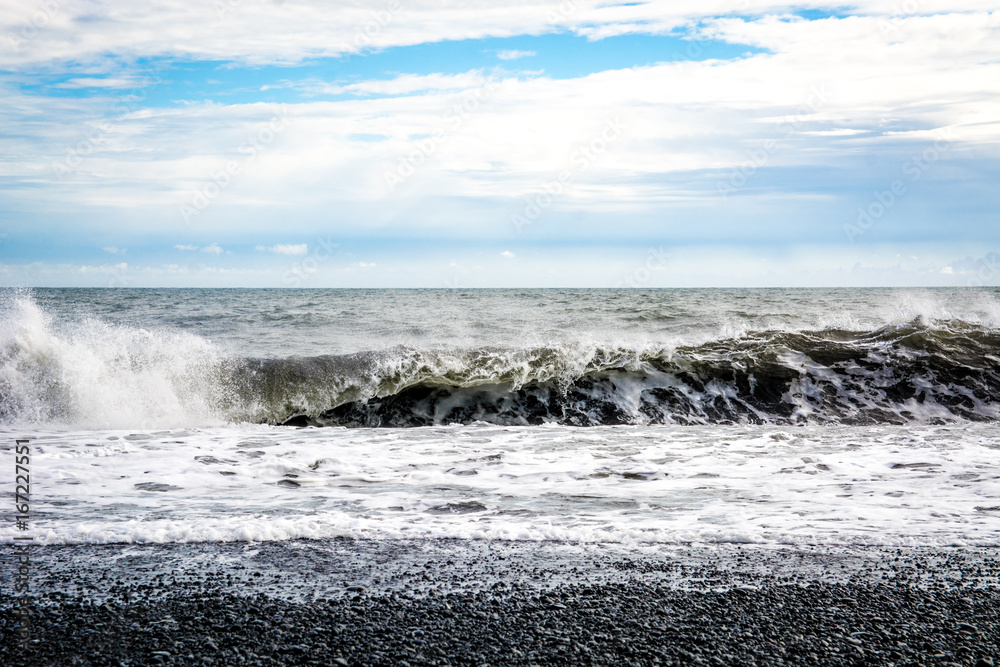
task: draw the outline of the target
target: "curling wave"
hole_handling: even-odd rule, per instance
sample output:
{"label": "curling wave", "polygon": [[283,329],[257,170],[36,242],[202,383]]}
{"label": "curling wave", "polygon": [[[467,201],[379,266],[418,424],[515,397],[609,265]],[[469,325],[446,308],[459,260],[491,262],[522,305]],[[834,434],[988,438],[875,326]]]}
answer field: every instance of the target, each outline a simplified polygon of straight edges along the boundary
{"label": "curling wave", "polygon": [[402,427],[483,422],[502,425],[561,424],[583,426],[622,424],[791,424],[808,423],[887,424],[1000,421],[1000,329],[958,320],[928,321],[922,318],[873,330],[757,331],[688,346],[583,345],[520,348],[424,349],[402,346],[374,352],[274,359],[242,358],[222,353],[205,338],[181,332],[139,329],[92,320],[60,327],[27,296],[5,302],[0,337],[0,424],[58,424],[112,428],[199,426],[230,422],[359,427]]}
{"label": "curling wave", "polygon": [[[477,350],[454,355],[403,350],[390,353],[268,362],[257,365],[274,411],[267,420],[284,424],[399,427],[481,422],[505,425],[560,424],[582,426],[625,424],[792,424],[803,423],[886,424],[996,421],[1000,416],[1000,333],[960,322],[928,324],[915,322],[862,333],[833,330],[813,332],[757,332],[743,337],[670,350],[594,349],[565,348],[521,351]],[[319,411],[313,401],[299,409],[286,392],[291,387],[329,387],[331,380],[354,377],[362,381],[335,389],[327,408]]]}

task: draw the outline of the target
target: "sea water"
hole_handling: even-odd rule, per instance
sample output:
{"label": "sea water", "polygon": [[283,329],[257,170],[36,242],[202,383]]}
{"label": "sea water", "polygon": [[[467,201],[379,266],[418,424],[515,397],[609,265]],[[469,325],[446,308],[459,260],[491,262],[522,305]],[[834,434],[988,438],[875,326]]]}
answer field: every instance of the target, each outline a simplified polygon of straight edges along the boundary
{"label": "sea water", "polygon": [[910,290],[131,290],[41,289],[0,293],[0,449],[8,460],[0,541],[14,541],[14,439],[31,439],[32,531],[36,543],[153,543],[276,540],[337,537],[543,540],[635,544],[725,543],[925,546],[1000,545],[1000,289]]}

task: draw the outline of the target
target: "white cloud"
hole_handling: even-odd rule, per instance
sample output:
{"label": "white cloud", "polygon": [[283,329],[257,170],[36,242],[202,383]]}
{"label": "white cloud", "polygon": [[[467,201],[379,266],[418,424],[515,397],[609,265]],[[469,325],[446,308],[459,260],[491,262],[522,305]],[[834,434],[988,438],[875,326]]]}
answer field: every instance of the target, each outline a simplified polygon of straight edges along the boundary
{"label": "white cloud", "polygon": [[377,95],[409,95],[420,92],[429,93],[440,91],[457,91],[483,86],[489,78],[477,69],[466,73],[452,74],[403,74],[387,80],[378,79],[349,84],[339,84],[316,81],[286,82],[280,86],[264,86],[262,90],[283,87],[293,88],[311,95],[337,95],[348,94],[364,96]]}
{"label": "white cloud", "polygon": [[373,268],[377,266],[378,265],[374,262],[362,262],[357,262],[357,266],[361,268]]}
{"label": "white cloud", "polygon": [[55,86],[57,88],[69,89],[92,88],[123,89],[133,88],[142,85],[142,81],[131,77],[81,77],[70,79]]}
{"label": "white cloud", "polygon": [[[835,162],[866,150],[881,150],[887,141],[934,141],[932,129],[952,126],[960,144],[977,144],[986,155],[996,153],[1000,133],[1000,27],[994,17],[979,15],[900,18],[893,26],[909,40],[882,35],[879,16],[820,21],[718,20],[705,29],[717,38],[758,44],[769,53],[733,61],[671,63],[598,73],[574,79],[509,78],[465,117],[446,114],[471,96],[486,79],[483,73],[404,75],[388,81],[366,81],[342,87],[360,93],[399,95],[420,92],[409,97],[286,104],[288,127],[212,204],[212,219],[202,215],[199,224],[236,220],[237,210],[294,205],[302,212],[336,205],[357,208],[360,227],[384,223],[359,213],[368,205],[393,220],[384,173],[414,152],[423,138],[445,133],[393,201],[429,196],[507,199],[532,196],[570,163],[576,150],[597,138],[605,121],[618,115],[627,126],[621,138],[577,174],[558,205],[609,208],[659,206],[672,201],[715,200],[714,183],[700,193],[677,175],[696,172],[728,174],[770,139],[778,143],[765,166],[833,168]],[[65,206],[162,206],[176,223],[175,208],[255,132],[277,108],[259,104],[194,104],[187,107],[145,110],[121,120],[93,154],[49,195]],[[104,110],[98,101],[36,98],[12,91],[12,104],[0,116],[6,126],[31,122],[41,142],[0,139],[4,151],[23,156],[19,164],[5,166],[9,199],[30,200],[37,173],[44,173],[92,128],[78,125],[77,117],[100,118]],[[377,143],[353,140],[356,135],[386,137]],[[818,89],[824,99],[810,108],[808,103]],[[134,160],[136,147],[151,160]]]}
{"label": "white cloud", "polygon": [[[663,269],[649,273],[648,287],[792,286],[847,286],[902,285],[919,287],[962,284],[999,284],[1000,254],[977,259],[969,255],[962,268],[940,244],[922,244],[919,262],[897,257],[897,243],[870,247],[870,257],[860,260],[852,250],[825,245],[768,251],[758,247],[742,248],[723,245],[693,246],[675,255]],[[514,287],[567,286],[614,287],[624,275],[639,276],[636,270],[647,265],[649,254],[647,248],[607,246],[598,248],[547,247],[519,253],[519,269],[512,273],[510,261],[493,252],[486,256],[475,250],[459,254],[459,268],[448,266],[454,249],[428,257],[414,254],[409,248],[397,254],[389,253],[334,270],[333,265],[301,267],[303,272],[316,276],[307,284],[318,287],[479,287],[502,286]],[[267,269],[258,262],[246,267],[215,267],[199,263],[188,264],[79,266],[36,262],[29,264],[0,264],[0,277],[42,285],[103,286],[114,280],[127,279],[129,286],[282,286],[287,267]],[[941,266],[955,266],[955,275],[940,274]],[[377,262],[379,270],[364,270]]]}
{"label": "white cloud", "polygon": [[[88,265],[82,265],[71,267],[81,274],[88,275],[100,275],[104,276],[111,275],[121,275],[129,268],[128,264],[123,262],[115,265],[102,265],[98,266]],[[39,264],[35,263],[34,267],[44,266],[44,264]],[[68,268],[66,264],[61,266]]]}
{"label": "white cloud", "polygon": [[515,253],[514,253],[510,251],[504,251],[500,253],[501,256],[510,259],[515,258]]}
{"label": "white cloud", "polygon": [[[60,4],[54,13],[22,0],[0,0],[0,31],[9,43],[0,52],[0,69],[16,70],[18,66],[70,61],[97,62],[107,53],[130,59],[172,56],[253,63],[293,63],[316,57],[332,57],[374,49],[442,41],[570,31],[593,38],[632,33],[658,34],[720,15],[760,16],[785,13],[793,9],[836,9],[844,4],[826,0],[755,0],[751,3],[736,3],[731,0],[656,2],[589,0],[497,3],[493,0],[471,0],[462,3],[406,2],[404,11],[388,11],[385,0],[360,0],[335,6],[321,0],[300,0],[294,3],[261,2],[221,3],[213,9],[198,3],[138,3],[121,0]],[[925,0],[903,4],[907,17],[997,9],[995,0]],[[898,0],[856,0],[850,4],[858,15],[882,15],[891,33],[900,13]],[[43,13],[46,21],[40,28],[33,25]]]}
{"label": "white cloud", "polygon": [[174,248],[183,251],[194,251],[198,249],[196,245],[175,245]]}
{"label": "white cloud", "polygon": [[284,255],[304,255],[308,253],[308,244],[302,243],[304,244],[278,244],[269,247],[267,246],[257,245],[255,249],[258,251],[269,252]]}
{"label": "white cloud", "polygon": [[119,250],[120,249],[116,246],[105,246],[107,247],[103,247],[103,250],[111,254],[118,254]]}
{"label": "white cloud", "polygon": [[805,131],[801,134],[824,137],[856,136],[854,135],[865,134],[868,130],[845,128],[834,129],[817,131]]}
{"label": "white cloud", "polygon": [[953,268],[954,267],[948,266],[942,268],[940,272],[945,275],[954,275],[955,272]]}
{"label": "white cloud", "polygon": [[513,49],[511,50],[501,50],[497,52],[497,57],[502,60],[513,60],[528,57],[535,56],[537,52],[531,51],[526,51]]}
{"label": "white cloud", "polygon": [[211,244],[211,245],[201,248],[201,252],[203,252],[211,254],[220,255],[224,252],[223,248],[222,248],[215,243]]}
{"label": "white cloud", "polygon": [[[407,234],[489,239],[506,244],[514,232],[509,218],[565,169],[573,168],[573,181],[526,233],[526,238],[587,238],[593,230],[619,238],[710,233],[724,239],[723,217],[764,238],[820,226],[836,236],[857,207],[845,206],[845,220],[831,220],[838,173],[861,179],[854,166],[875,155],[885,167],[863,194],[888,188],[903,160],[933,144],[937,128],[953,129],[956,143],[907,196],[906,206],[917,212],[920,193],[942,173],[960,183],[964,157],[973,156],[970,174],[1000,158],[1000,13],[956,13],[996,7],[994,2],[923,0],[918,14],[892,17],[894,1],[859,0],[855,17],[812,21],[766,16],[791,5],[768,0],[752,3],[752,19],[710,19],[728,2],[611,4],[577,0],[578,11],[558,24],[567,30],[650,31],[705,16],[703,37],[759,46],[765,53],[736,60],[657,64],[558,80],[528,75],[512,76],[456,125],[447,116],[488,78],[482,70],[451,74],[403,74],[389,80],[289,83],[298,91],[349,93],[363,98],[287,104],[288,128],[253,159],[197,219],[199,233],[231,246],[239,233],[270,239],[278,211],[288,238],[310,238],[333,218],[346,236]],[[0,138],[0,151],[20,158],[0,164],[6,206],[82,210],[95,226],[127,228],[141,214],[149,231],[178,229],[177,207],[228,161],[241,158],[238,149],[278,108],[262,103],[201,102],[158,108],[147,105],[115,120],[113,133],[98,129],[108,113],[108,98],[45,97],[0,80],[0,123],[32,129]],[[136,22],[136,30],[114,30],[105,14],[115,3],[94,3],[93,32],[80,33],[73,2],[29,43],[0,57],[59,68],[59,59],[86,56],[105,35],[111,54],[189,52],[200,58],[294,59],[337,46],[319,43],[318,28],[307,23],[322,13],[314,3],[294,3],[298,17],[283,9],[243,3],[207,30],[182,2],[168,16],[139,3],[121,5],[122,22]],[[377,38],[374,47],[459,36],[509,35],[533,29],[558,3],[505,7],[475,2],[466,10],[409,4]],[[763,192],[752,206],[718,201],[715,183],[749,163],[754,171],[743,193]],[[412,178],[389,196],[384,175],[437,133],[445,138],[420,156]],[[95,132],[101,140],[67,176],[56,180],[50,166]],[[742,215],[793,200],[803,204],[793,222],[772,208],[756,229]],[[796,178],[813,170],[831,174],[830,191],[797,190]],[[600,145],[601,127],[617,115],[626,127],[614,144]],[[904,213],[902,206],[880,222],[863,241],[872,244]],[[573,167],[574,156],[595,141],[601,149],[582,170]],[[135,37],[156,18],[164,27],[147,41]],[[770,140],[776,147],[760,165],[756,157]],[[274,30],[244,30],[274,17]],[[766,180],[770,168],[780,168],[789,177]],[[794,7],[818,8],[830,5],[808,0]],[[37,203],[38,183],[47,188],[45,202]],[[370,7],[351,15],[367,22]],[[214,243],[203,251],[221,255],[222,247]],[[386,272],[397,264],[375,257]],[[31,15],[1,0],[23,19]],[[532,256],[519,247],[519,264]],[[683,211],[701,205],[700,217]],[[492,261],[504,265],[493,244]],[[973,178],[968,188],[988,189]],[[809,105],[817,89],[823,101]],[[115,240],[136,249],[126,236]]]}

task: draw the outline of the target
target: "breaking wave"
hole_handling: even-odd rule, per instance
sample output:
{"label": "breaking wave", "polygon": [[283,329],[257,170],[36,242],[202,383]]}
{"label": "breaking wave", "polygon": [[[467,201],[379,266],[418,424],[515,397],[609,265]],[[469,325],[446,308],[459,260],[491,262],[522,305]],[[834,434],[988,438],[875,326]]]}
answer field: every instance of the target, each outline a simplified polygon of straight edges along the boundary
{"label": "breaking wave", "polygon": [[0,422],[9,425],[60,425],[133,428],[196,426],[233,422],[360,427],[403,427],[482,422],[504,425],[561,424],[583,426],[618,424],[799,424],[803,423],[894,424],[1000,420],[1000,330],[980,323],[920,318],[871,330],[754,331],[688,346],[583,345],[523,348],[421,349],[412,345],[355,354],[267,359],[243,358],[222,352],[205,338],[183,332],[143,329],[88,320],[67,327],[55,322],[24,294],[6,298],[0,306]]}

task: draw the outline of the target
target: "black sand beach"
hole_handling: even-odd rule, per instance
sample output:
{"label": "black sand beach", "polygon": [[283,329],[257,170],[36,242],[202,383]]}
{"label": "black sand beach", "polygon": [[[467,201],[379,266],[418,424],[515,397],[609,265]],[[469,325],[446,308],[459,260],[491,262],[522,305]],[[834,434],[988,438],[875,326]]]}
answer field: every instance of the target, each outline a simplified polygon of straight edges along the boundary
{"label": "black sand beach", "polygon": [[[27,650],[20,647],[15,597],[4,586],[0,663],[7,665],[285,664],[356,665],[706,664],[993,665],[1000,656],[1000,560],[991,549],[808,549],[747,546],[646,548],[588,547],[550,543],[336,540],[266,544],[35,547],[32,551],[33,625]],[[12,550],[1,551],[5,573],[13,566]]]}

